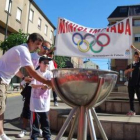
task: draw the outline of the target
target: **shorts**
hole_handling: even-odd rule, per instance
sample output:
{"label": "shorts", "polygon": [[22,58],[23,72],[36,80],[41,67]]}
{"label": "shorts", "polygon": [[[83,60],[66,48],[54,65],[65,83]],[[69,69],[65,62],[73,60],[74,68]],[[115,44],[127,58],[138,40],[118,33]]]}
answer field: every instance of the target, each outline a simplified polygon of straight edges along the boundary
{"label": "shorts", "polygon": [[7,85],[3,84],[0,84],[0,115],[1,115],[5,112],[6,106],[7,92],[6,94],[7,89]]}

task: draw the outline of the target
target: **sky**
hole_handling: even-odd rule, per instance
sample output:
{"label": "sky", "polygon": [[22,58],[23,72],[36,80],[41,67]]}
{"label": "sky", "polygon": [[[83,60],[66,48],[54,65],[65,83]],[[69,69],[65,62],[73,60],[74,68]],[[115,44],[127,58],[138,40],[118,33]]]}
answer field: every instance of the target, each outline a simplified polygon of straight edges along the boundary
{"label": "sky", "polygon": [[[138,0],[34,0],[41,9],[49,19],[54,25],[57,29],[58,16],[59,17],[65,18],[72,21],[76,23],[87,27],[96,28],[103,28],[107,26],[108,24],[107,18],[108,18],[110,14],[114,11],[117,6],[132,5],[140,4],[140,1]],[[93,58],[95,59],[90,59],[90,60],[99,65],[100,69],[108,70],[109,68],[110,60],[106,59],[97,59]]]}

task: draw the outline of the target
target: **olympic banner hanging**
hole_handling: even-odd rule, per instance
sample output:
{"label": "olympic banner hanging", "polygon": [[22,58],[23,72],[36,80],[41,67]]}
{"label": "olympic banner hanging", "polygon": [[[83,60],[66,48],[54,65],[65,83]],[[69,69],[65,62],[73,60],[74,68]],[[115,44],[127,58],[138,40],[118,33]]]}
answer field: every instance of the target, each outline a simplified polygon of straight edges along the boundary
{"label": "olympic banner hanging", "polygon": [[62,56],[70,56],[83,57],[102,58],[123,59],[131,59],[132,57],[132,52],[131,48],[132,42],[132,17],[129,17],[111,26],[102,29],[98,29],[85,27],[70,21],[66,19],[60,18],[59,17],[57,31],[55,47],[56,47],[55,55]]}

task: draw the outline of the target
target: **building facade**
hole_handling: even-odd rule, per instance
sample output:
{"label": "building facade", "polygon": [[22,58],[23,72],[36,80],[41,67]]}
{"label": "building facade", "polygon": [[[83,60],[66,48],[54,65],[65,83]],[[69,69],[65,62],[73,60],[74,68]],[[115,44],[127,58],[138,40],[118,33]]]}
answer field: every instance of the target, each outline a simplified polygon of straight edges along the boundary
{"label": "building facade", "polygon": [[[133,41],[132,39],[133,44],[136,48],[140,49],[140,5],[131,5],[127,6],[119,6],[112,12],[108,18],[109,24],[110,25],[114,24],[119,21],[124,20],[122,19],[126,18],[130,16],[132,16],[133,20],[132,19],[133,24],[132,22],[133,28]],[[129,63],[131,63],[131,60],[115,59],[113,60],[111,60],[111,70],[114,70],[119,72],[119,75],[117,83],[119,85],[123,85],[126,80],[126,78],[124,74],[124,71]]]}
{"label": "building facade", "polygon": [[89,60],[88,61],[84,61],[83,66],[83,68],[91,69],[95,69],[99,68],[99,66],[93,62]]}
{"label": "building facade", "polygon": [[[36,33],[40,33],[44,38],[44,39],[48,41],[52,44],[54,44],[54,30],[56,29],[55,27],[42,11],[36,4],[33,0],[1,0],[0,9],[1,16],[0,17],[0,42],[3,41],[6,37],[6,27],[7,29],[7,36],[12,33],[15,33],[22,29],[23,33],[28,33],[30,34],[36,32]],[[20,79],[16,77],[15,76],[12,80],[12,83],[16,83],[20,81]],[[2,56],[2,51],[0,51],[0,56]]]}
{"label": "building facade", "polygon": [[[30,8],[28,8],[29,18],[29,21],[27,25],[27,32],[30,33],[36,32],[41,34],[44,38],[44,39],[48,41],[52,44],[54,44],[54,30],[56,29],[54,25],[51,22],[41,10],[33,0],[31,3],[31,5],[29,5]],[[30,12],[29,10],[30,9]]]}
{"label": "building facade", "polygon": [[[6,27],[7,29],[7,36],[12,33],[15,33],[22,29],[23,33],[28,33],[30,34],[35,32],[41,34],[44,38],[44,39],[48,41],[49,41],[53,46],[55,41],[54,36],[54,30],[56,29],[55,27],[43,12],[33,0],[1,0],[0,9],[1,16],[0,17],[0,43],[2,40],[3,42],[6,37],[5,35],[6,33]],[[74,68],[82,67],[83,62],[82,59],[74,57],[73,58],[72,56],[71,61],[73,64]],[[15,77],[12,80],[12,82],[19,82],[19,78]],[[2,51],[0,51],[0,58],[2,55]]]}
{"label": "building facade", "polygon": [[[30,0],[2,0],[1,4],[0,5],[0,14],[1,12],[0,21],[0,41],[3,41],[5,37],[5,32],[7,21],[7,13],[8,15],[8,34],[17,32],[21,29],[24,33],[28,33],[30,34],[34,32],[39,33],[44,37],[44,39],[48,41],[52,44],[54,44],[54,30],[56,29],[55,27],[42,11],[36,4],[34,1]],[[8,8],[9,10],[9,14],[8,13]]]}
{"label": "building facade", "polygon": [[82,68],[83,66],[83,59],[81,58],[75,57],[71,57],[71,61],[73,65],[74,68]]}

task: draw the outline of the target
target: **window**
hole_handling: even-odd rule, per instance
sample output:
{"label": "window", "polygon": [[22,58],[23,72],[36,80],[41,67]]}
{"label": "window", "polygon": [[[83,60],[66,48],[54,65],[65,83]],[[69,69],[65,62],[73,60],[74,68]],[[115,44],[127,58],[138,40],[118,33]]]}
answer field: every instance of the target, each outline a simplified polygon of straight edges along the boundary
{"label": "window", "polygon": [[16,19],[19,21],[21,21],[21,17],[22,11],[20,8],[17,8],[17,12]]}
{"label": "window", "polygon": [[41,19],[39,17],[38,22],[38,28],[41,29]]}
{"label": "window", "polygon": [[134,20],[134,26],[140,26],[140,20]]}
{"label": "window", "polygon": [[45,35],[47,35],[48,27],[49,26],[45,25],[45,32],[44,30]]}
{"label": "window", "polygon": [[127,12],[127,8],[126,7],[122,7],[121,9],[120,7],[120,12],[122,13],[126,13]]}
{"label": "window", "polygon": [[51,31],[50,35],[50,39],[53,40],[53,31]]}
{"label": "window", "polygon": [[29,19],[32,23],[33,21],[34,12],[31,8],[30,10]]}
{"label": "window", "polygon": [[140,14],[140,7],[138,6],[139,7],[135,7],[134,10],[137,16],[138,15]]}
{"label": "window", "polygon": [[120,81],[124,81],[124,71],[122,70],[120,70]]}
{"label": "window", "polygon": [[134,41],[136,42],[140,42],[140,34],[134,34]]}
{"label": "window", "polygon": [[9,7],[9,13],[11,13],[12,0],[6,0],[6,4],[5,11],[7,11],[8,13],[8,9]]}

